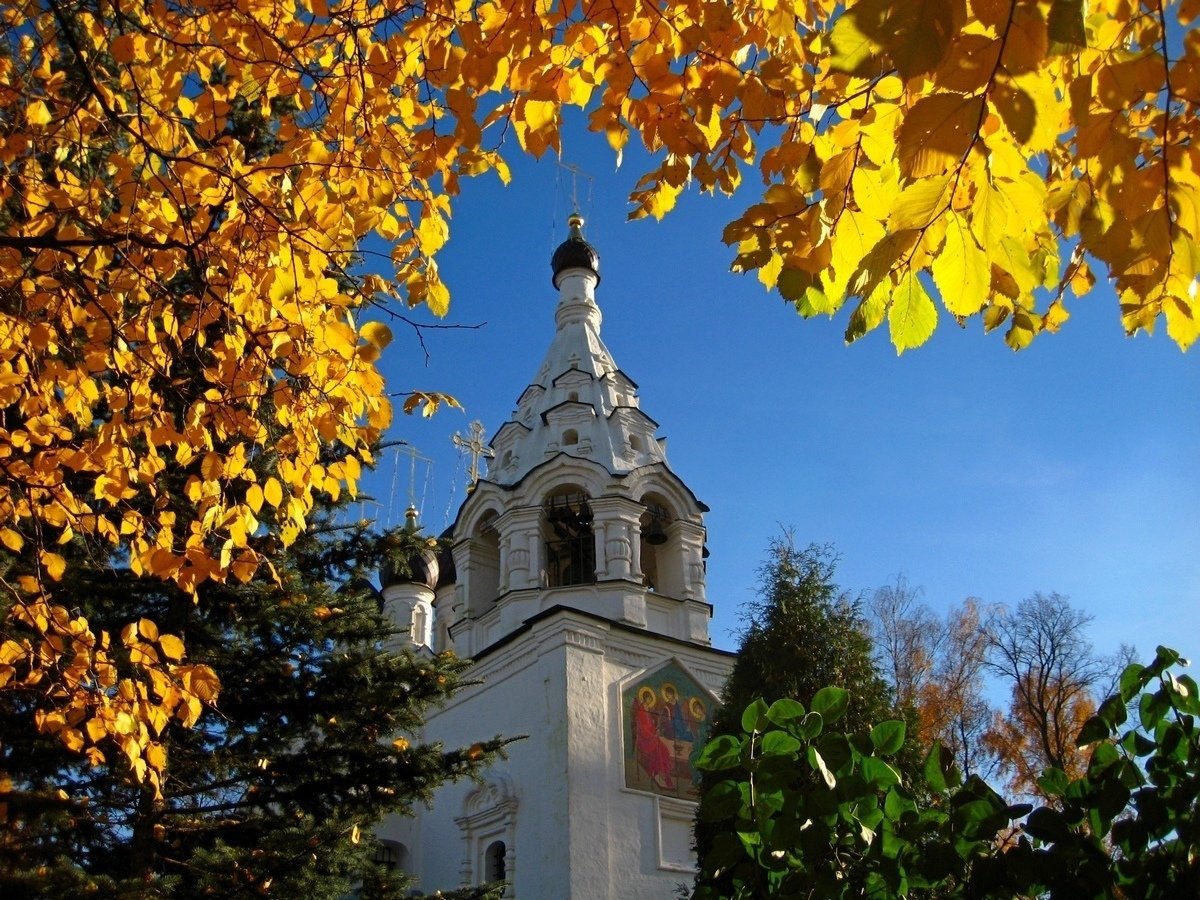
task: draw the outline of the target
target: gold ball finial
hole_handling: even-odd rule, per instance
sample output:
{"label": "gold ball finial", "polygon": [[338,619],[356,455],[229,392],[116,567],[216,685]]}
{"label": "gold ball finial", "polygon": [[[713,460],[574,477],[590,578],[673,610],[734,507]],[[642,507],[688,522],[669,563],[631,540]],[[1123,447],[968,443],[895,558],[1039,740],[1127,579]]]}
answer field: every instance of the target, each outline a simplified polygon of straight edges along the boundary
{"label": "gold ball finial", "polygon": [[582,228],[585,223],[584,219],[578,212],[574,212],[569,217],[567,221],[568,226],[573,229],[577,229]]}

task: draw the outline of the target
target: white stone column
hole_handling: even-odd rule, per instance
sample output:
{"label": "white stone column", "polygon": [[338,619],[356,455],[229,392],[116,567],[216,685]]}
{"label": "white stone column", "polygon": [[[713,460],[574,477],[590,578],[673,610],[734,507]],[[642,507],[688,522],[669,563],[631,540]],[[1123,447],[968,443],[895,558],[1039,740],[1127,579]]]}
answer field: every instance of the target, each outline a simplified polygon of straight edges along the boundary
{"label": "white stone column", "polygon": [[496,520],[496,526],[500,533],[502,558],[501,583],[503,589],[520,590],[537,587],[539,582],[539,531],[540,507],[528,507],[508,511]]}
{"label": "white stone column", "polygon": [[682,521],[676,524],[683,569],[683,599],[695,600],[706,603],[706,580],[702,554],[706,533],[702,525],[688,521]]}
{"label": "white stone column", "polygon": [[638,523],[643,506],[625,497],[602,497],[591,501],[594,518],[593,528],[596,544],[596,573],[598,581],[632,578],[635,570],[634,561]]}

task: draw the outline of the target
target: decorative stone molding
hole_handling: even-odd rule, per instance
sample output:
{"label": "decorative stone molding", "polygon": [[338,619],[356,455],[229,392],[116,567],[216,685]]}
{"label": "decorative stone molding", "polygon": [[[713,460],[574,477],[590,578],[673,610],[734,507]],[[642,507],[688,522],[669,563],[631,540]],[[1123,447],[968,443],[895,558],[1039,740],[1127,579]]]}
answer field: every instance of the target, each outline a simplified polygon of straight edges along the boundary
{"label": "decorative stone molding", "polygon": [[485,870],[485,856],[488,849],[499,840],[504,844],[504,878],[510,883],[503,896],[512,898],[512,884],[515,880],[517,861],[515,838],[518,798],[511,777],[501,771],[491,770],[485,776],[482,784],[466,796],[463,807],[463,815],[454,820],[463,833],[464,850],[460,870],[461,885],[469,888],[489,881],[489,874]]}

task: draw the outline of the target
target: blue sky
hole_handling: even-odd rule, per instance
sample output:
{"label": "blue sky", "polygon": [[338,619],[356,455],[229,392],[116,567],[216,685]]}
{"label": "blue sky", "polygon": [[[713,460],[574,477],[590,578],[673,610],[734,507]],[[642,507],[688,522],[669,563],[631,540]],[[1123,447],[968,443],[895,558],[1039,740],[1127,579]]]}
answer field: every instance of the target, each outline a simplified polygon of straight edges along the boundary
{"label": "blue sky", "polygon": [[[833,543],[840,556],[839,583],[853,591],[872,591],[903,573],[937,611],[968,596],[1012,604],[1036,591],[1057,591],[1095,616],[1090,637],[1102,653],[1132,642],[1146,659],[1161,642],[1196,657],[1200,642],[1200,356],[1182,353],[1164,334],[1125,338],[1112,294],[1106,288],[1068,306],[1072,317],[1060,335],[1045,335],[1017,355],[975,321],[962,330],[945,314],[928,345],[897,358],[883,328],[848,348],[842,341],[846,318],[804,320],[752,276],[728,273],[732,252],[719,241],[723,225],[757,198],[756,173],[732,201],[689,193],[663,222],[626,222],[627,196],[643,169],[630,156],[617,172],[604,141],[571,132],[565,156],[594,176],[577,184],[588,237],[601,254],[603,337],[621,369],[639,384],[642,408],[660,423],[672,468],[709,507],[709,586],[714,644],[734,648],[741,604],[751,597],[765,546],[782,525],[793,528],[799,542]],[[466,406],[425,420],[399,416],[391,436],[412,443],[432,463],[386,462],[370,483],[381,517],[401,520],[412,484],[427,531],[441,531],[464,497],[465,469],[449,438],[478,417],[490,437],[509,415],[551,340],[556,294],[550,283],[549,256],[565,235],[572,194],[570,175],[548,160],[515,162],[513,185],[502,189],[494,177],[464,183],[439,266],[454,295],[446,324],[481,327],[426,332],[427,363],[416,340],[399,327],[383,362],[393,391],[417,387],[449,391]]]}

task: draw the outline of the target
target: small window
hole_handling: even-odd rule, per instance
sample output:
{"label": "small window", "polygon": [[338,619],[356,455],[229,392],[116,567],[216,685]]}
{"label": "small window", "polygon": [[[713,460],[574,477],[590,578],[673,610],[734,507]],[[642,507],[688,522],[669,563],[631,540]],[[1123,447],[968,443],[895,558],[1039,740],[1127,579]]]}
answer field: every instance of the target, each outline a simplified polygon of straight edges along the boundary
{"label": "small window", "polygon": [[577,430],[573,429],[568,429],[563,433],[562,442],[563,446],[573,446],[577,444],[579,440],[579,436]]}
{"label": "small window", "polygon": [[389,840],[380,840],[372,857],[373,862],[388,872],[409,872],[409,852],[406,846],[400,842]]}
{"label": "small window", "polygon": [[491,882],[503,881],[506,877],[506,844],[502,841],[495,841],[486,848],[484,863],[486,881]]}
{"label": "small window", "polygon": [[571,391],[568,396],[568,401],[579,401],[579,395],[578,391]]}
{"label": "small window", "polygon": [[641,451],[643,448],[643,443],[640,437],[636,435],[630,435],[629,440],[629,445],[632,451]]}
{"label": "small window", "polygon": [[501,468],[506,468],[510,466],[512,462],[512,451],[510,450],[504,453],[501,464]]}

